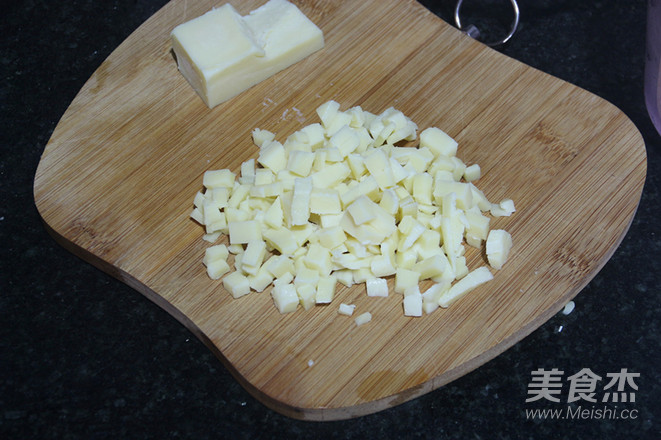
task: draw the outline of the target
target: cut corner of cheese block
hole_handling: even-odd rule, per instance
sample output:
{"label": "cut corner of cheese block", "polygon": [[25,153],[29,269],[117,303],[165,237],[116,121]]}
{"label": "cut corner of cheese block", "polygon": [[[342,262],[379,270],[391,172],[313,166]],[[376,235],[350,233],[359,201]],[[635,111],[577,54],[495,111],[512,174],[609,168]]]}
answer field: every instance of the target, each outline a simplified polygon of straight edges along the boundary
{"label": "cut corner of cheese block", "polygon": [[323,48],[325,43],[322,31],[294,5],[286,0],[272,0],[243,17],[228,3],[176,27],[171,33],[172,47],[181,73],[209,108],[213,108]]}

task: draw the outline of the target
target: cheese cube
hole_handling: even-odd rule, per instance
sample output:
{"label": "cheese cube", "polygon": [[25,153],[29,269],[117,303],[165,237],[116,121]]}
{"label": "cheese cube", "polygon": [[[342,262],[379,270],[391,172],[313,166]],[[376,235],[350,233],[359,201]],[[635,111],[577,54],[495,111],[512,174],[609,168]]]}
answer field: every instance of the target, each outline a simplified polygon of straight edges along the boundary
{"label": "cheese cube", "polygon": [[398,245],[398,251],[404,251],[410,248],[416,241],[427,229],[419,222],[414,218],[410,216],[406,216],[399,222],[398,228],[401,237],[400,242]]}
{"label": "cheese cube", "polygon": [[399,206],[399,198],[396,193],[394,189],[390,188],[383,191],[379,206],[390,215],[394,215],[398,212]]}
{"label": "cheese cube", "polygon": [[270,170],[275,174],[287,167],[287,154],[283,145],[277,141],[272,141],[263,145],[260,149],[259,155],[257,160],[261,165]]}
{"label": "cheese cube", "polygon": [[356,306],[354,305],[350,305],[343,303],[341,303],[338,310],[338,313],[343,315],[350,316],[352,315],[354,311]]}
{"label": "cheese cube", "polygon": [[[362,153],[366,152],[369,148],[373,146],[373,140],[369,132],[365,126],[355,129],[360,141],[358,148],[354,152],[363,154]],[[365,124],[368,124],[367,117]],[[369,112],[364,112],[364,115],[368,113]]]}
{"label": "cheese cube", "polygon": [[248,242],[247,246],[242,258],[242,264],[249,267],[258,268],[262,265],[263,260],[266,254],[266,243],[262,240],[256,240]]}
{"label": "cheese cube", "polygon": [[288,257],[284,255],[273,255],[261,266],[270,273],[276,278],[281,278],[288,273],[292,273],[294,270],[294,262]]}
{"label": "cheese cube", "polygon": [[255,177],[255,159],[249,159],[241,164],[241,176],[238,181],[243,184],[253,184]]}
{"label": "cheese cube", "polygon": [[260,147],[265,144],[274,140],[275,138],[275,134],[267,130],[260,129],[256,127],[251,133],[253,141],[256,146]]}
{"label": "cheese cube", "polygon": [[316,233],[320,244],[327,249],[331,250],[336,248],[344,243],[347,239],[345,234],[343,230],[340,226],[331,226],[333,227],[323,228],[319,229]]}
{"label": "cheese cube", "polygon": [[276,283],[271,291],[271,295],[275,305],[281,314],[294,312],[297,308],[300,302],[298,294],[294,285],[290,283]]}
{"label": "cheese cube", "polygon": [[346,126],[349,126],[352,120],[352,116],[350,113],[338,111],[335,115],[333,119],[325,126],[326,134],[329,138],[333,136]]}
{"label": "cheese cube", "polygon": [[506,199],[497,204],[492,204],[490,210],[492,215],[496,217],[509,216],[515,211],[514,202],[510,199]]}
{"label": "cheese cube", "polygon": [[395,185],[395,181],[388,157],[385,154],[382,149],[375,149],[365,157],[364,162],[366,167],[369,172],[375,179],[379,187],[383,190],[391,187]]}
{"label": "cheese cube", "polygon": [[442,254],[442,249],[440,245],[441,235],[437,230],[427,229],[423,233],[420,237],[416,242],[419,246],[416,247],[416,251],[420,258],[421,259],[426,259],[438,254]]}
{"label": "cheese cube", "polygon": [[388,291],[387,280],[384,278],[372,278],[365,281],[365,285],[366,283],[367,296],[374,297],[388,297]]}
{"label": "cheese cube", "polygon": [[192,212],[191,211],[190,217],[198,223],[202,225],[204,225],[204,219],[203,208],[201,209],[197,207],[195,207]]}
{"label": "cheese cube", "polygon": [[470,181],[468,184],[471,191],[473,200],[473,204],[477,206],[482,212],[488,211],[493,207],[483,192],[478,188]]}
{"label": "cheese cube", "polygon": [[[315,270],[306,267],[302,264],[296,264],[298,262],[295,262],[296,272],[294,279],[294,284],[298,286],[299,285],[308,284],[316,286],[320,279],[319,273]],[[301,259],[297,261],[302,261]]]}
{"label": "cheese cube", "polygon": [[212,243],[216,242],[217,240],[223,232],[219,231],[218,232],[210,233],[209,234],[205,233],[202,237],[205,241]]}
{"label": "cheese cube", "polygon": [[[310,147],[307,142],[307,135],[300,131],[296,131],[287,137],[283,145],[286,151],[290,154],[294,151],[299,151],[311,153],[313,151]],[[283,118],[288,111],[289,110],[284,110]]]}
{"label": "cheese cube", "polygon": [[412,196],[419,204],[432,205],[432,189],[433,179],[431,175],[425,172],[414,175],[413,182],[413,192]]}
{"label": "cheese cube", "polygon": [[282,255],[292,255],[299,247],[299,246],[290,230],[284,226],[276,229],[268,229],[263,232],[263,238],[273,249],[277,249]]}
{"label": "cheese cube", "polygon": [[451,261],[458,256],[461,255],[463,248],[462,244],[464,232],[464,227],[461,221],[456,217],[444,217],[441,220],[441,229],[443,244],[443,248],[446,254]]}
{"label": "cheese cube", "polygon": [[364,258],[368,256],[367,246],[355,239],[351,238],[346,240],[345,245],[350,253],[359,258]]}
{"label": "cheese cube", "polygon": [[337,214],[328,214],[320,215],[320,224],[322,228],[328,228],[340,225],[341,220],[344,214],[342,212]]}
{"label": "cheese cube", "polygon": [[405,168],[412,168],[417,173],[423,173],[428,167],[434,158],[433,154],[428,148],[422,147],[417,149],[413,149]]}
{"label": "cheese cube", "polygon": [[225,288],[229,291],[234,298],[238,298],[247,294],[250,293],[250,284],[248,278],[244,275],[237,271],[235,271],[223,278],[223,284]]}
{"label": "cheese cube", "polygon": [[425,302],[423,298],[422,309],[426,315],[431,313],[440,307],[437,302]]}
{"label": "cheese cube", "polygon": [[315,150],[323,144],[325,140],[325,136],[323,127],[318,123],[314,123],[307,125],[298,131],[305,135],[307,139],[306,142],[309,147],[311,151]]}
{"label": "cheese cube", "polygon": [[236,184],[233,189],[227,204],[229,208],[238,208],[241,203],[249,196],[251,186],[242,184]]}
{"label": "cheese cube", "polygon": [[329,274],[332,268],[330,251],[326,248],[318,244],[312,244],[308,245],[307,253],[304,260],[306,266],[315,270],[320,274],[324,275]]}
{"label": "cheese cube", "polygon": [[256,291],[261,292],[269,285],[274,281],[274,277],[265,267],[260,267],[255,274],[247,276],[249,283],[251,289]]}
{"label": "cheese cube", "polygon": [[355,225],[360,225],[367,222],[373,220],[376,216],[374,212],[374,207],[376,206],[368,197],[364,196],[359,196],[353,203],[347,207],[347,211],[351,216]]}
{"label": "cheese cube", "polygon": [[270,169],[266,168],[257,168],[255,171],[255,179],[253,183],[255,185],[261,185],[270,184],[275,181],[275,175]]}
{"label": "cheese cube", "polygon": [[229,201],[231,190],[233,185],[231,184],[227,186],[216,186],[208,190],[206,194],[206,202],[210,198],[217,208],[224,208],[229,206]]}
{"label": "cheese cube", "polygon": [[512,246],[512,239],[510,234],[504,230],[490,230],[486,243],[486,254],[490,266],[497,270],[500,270],[507,259]]}
{"label": "cheese cube", "polygon": [[488,235],[489,230],[490,218],[484,215],[478,210],[469,210],[465,211],[465,214],[468,225],[466,232],[481,240],[486,240]]}
{"label": "cheese cube", "polygon": [[219,260],[227,260],[229,253],[227,246],[224,244],[219,244],[221,245],[216,245],[208,247],[205,251],[205,255],[203,259],[203,264],[207,265],[212,262]]}
{"label": "cheese cube", "polygon": [[366,168],[364,164],[364,159],[362,155],[353,153],[355,154],[349,154],[346,158],[348,164],[351,169],[353,178],[359,181],[364,175],[366,171]]}
{"label": "cheese cube", "polygon": [[297,244],[301,248],[296,252],[300,255],[306,254],[307,250],[304,246],[309,240],[317,228],[317,226],[309,222],[305,224],[298,226],[293,226],[289,229],[293,237]]}
{"label": "cheese cube", "polygon": [[363,195],[368,197],[372,200],[376,198],[376,196],[379,192],[379,187],[374,176],[368,175],[357,183],[350,186],[345,191],[340,194],[340,198],[343,205],[346,206],[350,205],[354,200]]}
{"label": "cheese cube", "polygon": [[298,284],[300,285],[295,285],[297,294],[299,298],[299,301],[305,310],[311,309],[316,303],[316,287],[312,284]]}
{"label": "cheese cube", "polygon": [[399,217],[402,218],[407,216],[416,217],[418,210],[418,204],[410,195],[406,197],[399,200]]}
{"label": "cheese cube", "polygon": [[326,128],[330,125],[337,115],[339,113],[340,105],[337,101],[329,100],[321,105],[315,110],[320,119],[322,125]]}
{"label": "cheese cube", "polygon": [[442,294],[448,290],[451,285],[450,281],[440,283],[435,283],[422,294],[422,306],[424,311],[428,314],[436,310],[439,306],[438,302]]}
{"label": "cheese cube", "polygon": [[428,148],[433,153],[435,157],[441,155],[451,157],[456,155],[458,143],[443,131],[435,127],[431,127],[424,130],[420,133],[420,146]]}
{"label": "cheese cube", "polygon": [[353,281],[358,284],[363,283],[370,279],[374,278],[375,276],[371,271],[369,267],[363,267],[353,270],[352,273]]}
{"label": "cheese cube", "polygon": [[417,253],[415,249],[411,248],[406,250],[397,252],[395,257],[396,259],[397,268],[406,269],[412,269],[416,263],[418,258],[417,257]]}
{"label": "cheese cube", "polygon": [[338,282],[347,287],[351,287],[354,283],[353,276],[353,271],[348,269],[341,269],[333,271],[333,274],[336,278]]}
{"label": "cheese cube", "polygon": [[394,132],[396,128],[395,124],[384,120],[380,115],[370,123],[369,127],[369,131],[373,138],[375,146],[380,146],[384,144],[390,135]]}
{"label": "cheese cube", "polygon": [[203,176],[203,184],[206,188],[210,189],[220,187],[232,188],[234,184],[235,178],[235,174],[227,169],[222,169],[220,170],[214,170],[206,171]]}
{"label": "cheese cube", "polygon": [[342,212],[342,207],[339,195],[337,190],[328,188],[313,188],[312,189],[310,201],[310,212],[317,214],[338,214]]}
{"label": "cheese cube", "polygon": [[474,205],[471,187],[468,183],[443,180],[444,179],[438,178],[438,172],[434,183],[433,195],[438,204],[443,205],[443,200],[447,198],[450,194],[454,194],[453,199],[457,207],[461,209],[469,209]]}
{"label": "cheese cube", "polygon": [[291,214],[290,221],[292,226],[305,225],[308,221],[310,214],[310,202],[312,191],[312,181],[310,177],[301,178],[296,178],[294,182],[294,188],[291,205]]}
{"label": "cheese cube", "polygon": [[335,276],[329,276],[320,279],[317,285],[316,294],[316,304],[326,304],[332,302],[334,297],[336,288],[337,280]]}
{"label": "cheese cube", "polygon": [[310,174],[315,156],[315,154],[307,151],[296,150],[290,152],[288,156],[287,169],[288,169],[299,176],[304,177],[308,176]]}
{"label": "cheese cube", "polygon": [[282,182],[273,182],[273,183],[258,185],[251,185],[249,188],[249,197],[262,198],[276,197],[283,192],[284,187]]}
{"label": "cheese cube", "polygon": [[404,315],[407,316],[419,317],[422,316],[423,303],[422,294],[418,291],[404,296],[403,301]]}
{"label": "cheese cube", "polygon": [[[345,213],[340,221],[340,225],[348,235],[350,235],[364,244],[375,244],[377,245],[396,230],[394,218],[392,222],[392,227],[386,225],[382,225],[381,222],[375,223],[365,223],[357,226],[347,211]],[[379,220],[376,216],[374,220]]]}
{"label": "cheese cube", "polygon": [[325,146],[327,147],[320,148],[315,151],[315,153],[320,153],[324,152],[325,156],[325,161],[329,163],[341,162],[344,158],[341,151],[337,147],[331,146]]}
{"label": "cheese cube", "polygon": [[383,277],[395,274],[397,269],[393,263],[394,256],[386,255],[379,255],[374,257],[373,257],[370,264],[370,268],[373,274],[378,277]]}
{"label": "cheese cube", "polygon": [[230,266],[226,260],[215,260],[206,264],[207,272],[208,275],[211,279],[216,280],[220,279],[220,278],[231,270]]}
{"label": "cheese cube", "polygon": [[394,290],[398,293],[404,294],[405,290],[411,287],[418,285],[420,274],[412,270],[402,268],[398,268],[395,275],[395,286]]}
{"label": "cheese cube", "polygon": [[229,222],[228,225],[230,240],[229,238],[230,244],[246,244],[252,241],[257,241],[262,240],[262,235],[260,222],[253,220],[247,220],[245,221],[237,221]]}
{"label": "cheese cube", "polygon": [[317,172],[310,174],[313,181],[313,186],[316,188],[333,188],[351,174],[351,170],[349,166],[343,162],[337,162],[322,168]]}
{"label": "cheese cube", "polygon": [[478,164],[474,164],[469,166],[464,170],[464,178],[467,182],[471,182],[477,180],[481,177],[481,170],[479,165]]}
{"label": "cheese cube", "polygon": [[352,153],[357,149],[360,143],[360,139],[354,130],[349,125],[345,125],[332,135],[329,140],[329,144],[333,147],[337,148],[343,158]]}
{"label": "cheese cube", "polygon": [[420,261],[415,264],[412,268],[412,270],[420,274],[419,279],[423,280],[435,277],[442,275],[448,262],[447,258],[443,255],[437,254],[433,256]]}
{"label": "cheese cube", "polygon": [[278,196],[273,202],[269,208],[265,211],[264,218],[264,223],[270,227],[276,229],[282,227],[284,220],[284,215],[280,198]]}
{"label": "cheese cube", "polygon": [[212,108],[308,56],[324,46],[323,32],[294,5],[285,0],[271,0],[245,17],[241,17],[229,3],[178,26],[172,31],[171,38],[179,69],[182,74],[207,105]]}
{"label": "cheese cube", "polygon": [[229,254],[238,255],[244,252],[244,249],[242,244],[229,244],[231,245],[227,246]]}

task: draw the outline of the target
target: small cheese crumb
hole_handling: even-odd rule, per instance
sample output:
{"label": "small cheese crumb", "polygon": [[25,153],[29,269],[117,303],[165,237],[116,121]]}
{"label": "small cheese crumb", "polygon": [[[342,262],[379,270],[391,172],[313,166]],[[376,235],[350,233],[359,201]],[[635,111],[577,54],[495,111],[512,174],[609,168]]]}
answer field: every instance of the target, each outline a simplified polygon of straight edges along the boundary
{"label": "small cheese crumb", "polygon": [[355,318],[355,322],[357,326],[360,326],[371,321],[372,317],[371,313],[369,312],[365,312]]}
{"label": "small cheese crumb", "polygon": [[564,315],[568,315],[573,312],[573,311],[575,308],[575,304],[573,301],[569,301],[565,306],[562,312]]}
{"label": "small cheese crumb", "polygon": [[350,316],[352,315],[354,311],[356,306],[354,305],[350,305],[343,303],[341,303],[338,310],[338,313],[343,315]]}
{"label": "small cheese crumb", "polygon": [[488,235],[486,242],[486,253],[490,266],[497,270],[501,269],[508,258],[512,245],[512,239],[510,234],[504,230],[499,229],[497,230],[491,230]]}

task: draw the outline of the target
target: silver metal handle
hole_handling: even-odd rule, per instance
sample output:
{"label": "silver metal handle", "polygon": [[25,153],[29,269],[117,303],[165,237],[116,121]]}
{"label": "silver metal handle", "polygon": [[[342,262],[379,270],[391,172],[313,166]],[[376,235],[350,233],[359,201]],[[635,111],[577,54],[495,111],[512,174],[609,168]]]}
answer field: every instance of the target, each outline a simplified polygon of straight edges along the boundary
{"label": "silver metal handle", "polygon": [[[492,42],[485,42],[485,44],[492,47],[504,44],[512,38],[518,27],[520,16],[520,11],[516,0],[510,0],[514,10],[514,18],[508,34],[502,39]],[[460,15],[460,11],[463,1],[464,0],[457,0],[454,15],[455,22],[457,27],[473,38],[478,39],[481,37],[479,29],[473,25],[469,25],[464,29],[461,22]]]}

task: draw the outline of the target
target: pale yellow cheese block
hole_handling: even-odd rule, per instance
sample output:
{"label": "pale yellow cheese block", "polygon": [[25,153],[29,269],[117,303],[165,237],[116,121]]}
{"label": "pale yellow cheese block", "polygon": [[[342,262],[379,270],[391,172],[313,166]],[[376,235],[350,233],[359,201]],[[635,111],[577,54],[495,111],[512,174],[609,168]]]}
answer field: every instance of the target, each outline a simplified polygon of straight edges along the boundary
{"label": "pale yellow cheese block", "polygon": [[306,57],[324,46],[323,32],[293,4],[285,0],[271,0],[243,18],[230,3],[209,11],[201,16],[179,25],[171,32],[172,46],[178,62],[179,70],[206,104],[212,108]]}

